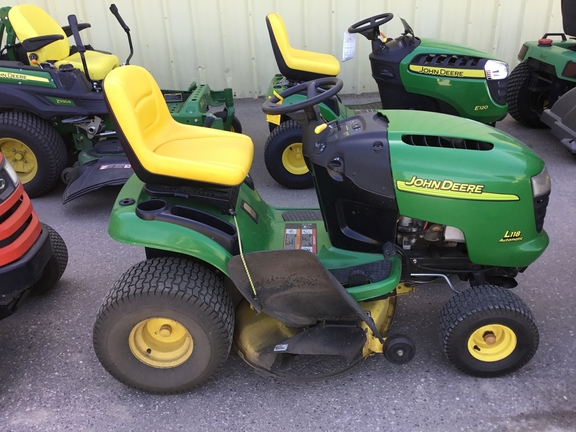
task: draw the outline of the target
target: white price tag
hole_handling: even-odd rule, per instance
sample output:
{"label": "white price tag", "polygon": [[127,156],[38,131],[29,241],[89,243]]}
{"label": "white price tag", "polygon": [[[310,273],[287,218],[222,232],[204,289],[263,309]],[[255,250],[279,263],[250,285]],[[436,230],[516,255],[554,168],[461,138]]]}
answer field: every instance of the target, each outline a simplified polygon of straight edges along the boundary
{"label": "white price tag", "polygon": [[344,32],[343,45],[342,62],[348,61],[354,57],[356,44],[356,34],[351,34],[346,31]]}

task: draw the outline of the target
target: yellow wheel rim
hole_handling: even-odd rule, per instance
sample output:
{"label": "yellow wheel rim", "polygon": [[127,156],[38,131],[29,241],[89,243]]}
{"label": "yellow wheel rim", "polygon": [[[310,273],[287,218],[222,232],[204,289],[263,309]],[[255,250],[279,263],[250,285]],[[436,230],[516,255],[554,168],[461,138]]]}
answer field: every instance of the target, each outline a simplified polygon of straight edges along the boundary
{"label": "yellow wheel rim", "polygon": [[28,183],[36,176],[38,169],[38,165],[36,157],[33,151],[25,143],[13,138],[0,138],[0,150],[5,158],[8,160],[18,175],[20,181],[24,184]]}
{"label": "yellow wheel rim", "polygon": [[294,143],[287,147],[284,151],[282,155],[282,163],[285,169],[292,174],[297,175],[303,175],[307,173],[308,169],[305,163],[302,150],[302,143]]}
{"label": "yellow wheel rim", "polygon": [[176,321],[165,318],[152,318],[141,321],[134,326],[129,336],[129,346],[132,353],[136,358],[146,365],[156,368],[173,368],[185,362],[191,356],[193,349],[193,340],[190,334],[185,327]]}
{"label": "yellow wheel rim", "polygon": [[495,324],[481,327],[474,331],[468,340],[468,350],[473,357],[484,362],[494,362],[502,360],[509,356],[513,352],[517,345],[517,338],[515,332],[507,326]]}

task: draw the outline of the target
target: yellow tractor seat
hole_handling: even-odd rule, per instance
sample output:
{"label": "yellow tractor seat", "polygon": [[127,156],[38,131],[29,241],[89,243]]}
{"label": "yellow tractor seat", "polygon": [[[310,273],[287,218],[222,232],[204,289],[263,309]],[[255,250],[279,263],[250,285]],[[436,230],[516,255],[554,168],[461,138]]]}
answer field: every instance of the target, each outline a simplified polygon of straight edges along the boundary
{"label": "yellow tractor seat", "polygon": [[252,141],[248,136],[237,133],[179,123],[172,118],[162,93],[151,74],[140,66],[130,65],[112,70],[106,77],[103,84],[105,100],[114,125],[125,152],[137,176],[146,183],[165,184],[183,184],[190,182],[209,183],[224,186],[237,186],[245,180],[252,163],[254,150]]}
{"label": "yellow tractor seat", "polygon": [[337,76],[340,71],[340,62],[332,55],[296,49],[290,45],[286,28],[282,19],[277,13],[269,13],[266,18],[267,26],[274,54],[280,73],[287,78],[297,81],[307,81],[322,77]]}
{"label": "yellow tractor seat", "polygon": [[[39,46],[27,52],[28,59],[31,65],[39,65],[46,62],[52,62],[56,68],[64,64],[70,64],[83,71],[82,61],[78,53],[70,55],[70,49],[65,32],[49,14],[39,7],[31,4],[13,6],[8,13],[8,17],[16,35],[21,43],[35,41],[34,45]],[[90,79],[99,81],[103,79],[109,71],[119,66],[119,59],[114,55],[97,51],[87,50],[85,54]]]}

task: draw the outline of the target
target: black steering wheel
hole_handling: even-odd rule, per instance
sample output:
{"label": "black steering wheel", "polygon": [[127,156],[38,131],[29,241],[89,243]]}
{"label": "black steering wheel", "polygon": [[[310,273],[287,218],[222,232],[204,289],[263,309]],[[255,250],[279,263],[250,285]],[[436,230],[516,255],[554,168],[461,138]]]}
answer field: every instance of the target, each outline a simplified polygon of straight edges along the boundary
{"label": "black steering wheel", "polygon": [[[343,88],[343,82],[340,78],[334,77],[326,77],[296,85],[287,89],[278,95],[273,96],[265,101],[262,107],[264,113],[272,115],[277,115],[286,114],[302,110],[306,108],[311,107],[327,100],[338,93]],[[285,105],[278,105],[279,101],[295,94],[302,92],[306,90],[307,98],[303,101]],[[332,86],[326,90],[318,92],[319,87]]]}
{"label": "black steering wheel", "polygon": [[349,33],[360,33],[369,39],[369,30],[376,29],[380,26],[392,20],[394,16],[393,13],[385,13],[383,14],[377,15],[363,20],[356,23],[349,27],[348,30]]}

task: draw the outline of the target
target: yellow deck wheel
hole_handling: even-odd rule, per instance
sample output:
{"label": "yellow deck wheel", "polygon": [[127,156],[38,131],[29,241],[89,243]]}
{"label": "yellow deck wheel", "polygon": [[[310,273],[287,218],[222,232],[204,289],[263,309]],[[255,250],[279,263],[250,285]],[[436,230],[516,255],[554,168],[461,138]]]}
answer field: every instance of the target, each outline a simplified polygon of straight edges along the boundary
{"label": "yellow deck wheel", "polygon": [[176,321],[165,318],[150,318],[142,321],[135,325],[129,335],[129,347],[134,356],[143,363],[154,368],[172,368],[178,366],[186,361],[192,353],[193,349],[193,340],[187,329],[182,325]]}
{"label": "yellow deck wheel", "polygon": [[494,362],[502,360],[509,356],[513,352],[517,345],[517,338],[515,332],[507,326],[496,324],[483,326],[474,331],[468,340],[468,350],[473,357],[484,362]]}

